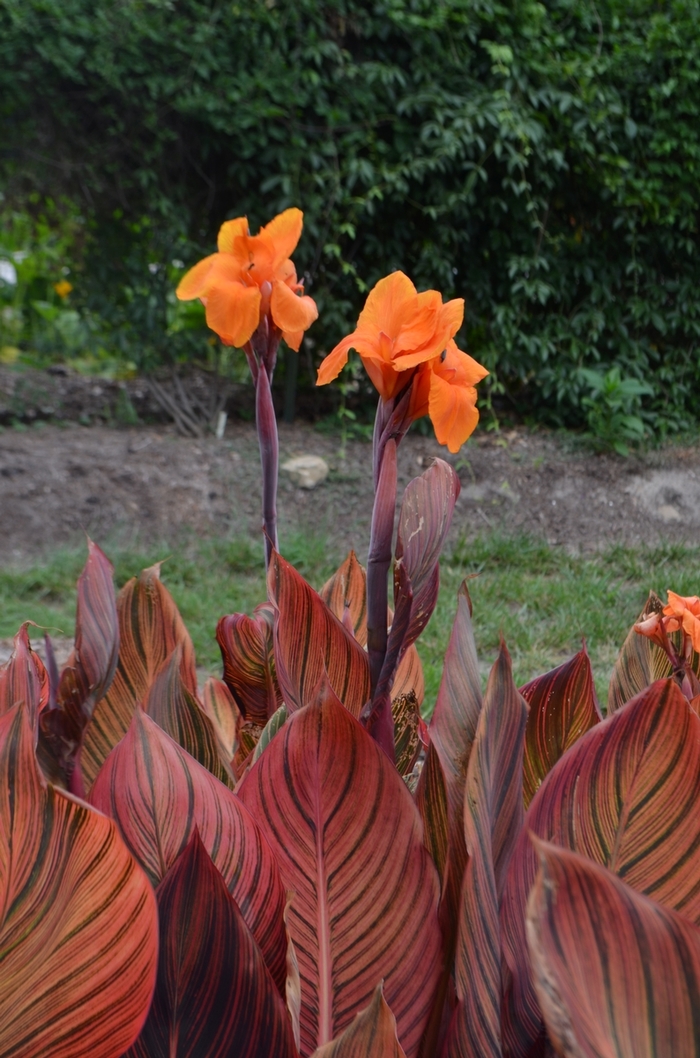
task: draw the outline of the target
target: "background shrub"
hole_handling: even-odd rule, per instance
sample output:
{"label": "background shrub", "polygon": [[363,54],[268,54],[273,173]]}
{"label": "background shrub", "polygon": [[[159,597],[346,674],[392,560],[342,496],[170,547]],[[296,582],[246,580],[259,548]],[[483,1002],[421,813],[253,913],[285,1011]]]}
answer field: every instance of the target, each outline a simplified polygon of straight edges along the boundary
{"label": "background shrub", "polygon": [[118,355],[146,367],[170,359],[211,356],[199,310],[175,306],[171,288],[181,269],[209,250],[221,220],[245,211],[253,228],[292,202],[305,208],[306,227],[298,258],[322,313],[302,354],[302,382],[322,353],[353,323],[367,286],[399,266],[420,284],[467,297],[464,342],[492,371],[491,386],[520,414],[577,427],[591,421],[584,401],[592,393],[582,368],[647,383],[634,414],[661,434],[697,423],[700,318],[697,187],[700,182],[700,3],[696,0],[554,0],[550,2],[477,0],[263,0],[242,4],[207,0],[0,0],[0,105],[3,123],[2,178],[6,203],[37,213],[28,196],[68,196],[83,221],[70,253],[73,307]]}

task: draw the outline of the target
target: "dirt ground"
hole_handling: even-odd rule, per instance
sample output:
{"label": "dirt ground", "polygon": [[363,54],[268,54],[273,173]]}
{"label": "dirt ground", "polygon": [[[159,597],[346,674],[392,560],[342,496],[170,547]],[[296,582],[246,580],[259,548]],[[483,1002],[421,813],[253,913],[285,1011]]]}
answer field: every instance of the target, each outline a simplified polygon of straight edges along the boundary
{"label": "dirt ground", "polygon": [[[221,441],[182,439],[170,427],[36,426],[28,429],[6,428],[0,435],[0,563],[21,566],[60,546],[79,546],[85,530],[99,542],[115,544],[162,543],[173,547],[185,535],[256,534],[259,530],[259,461],[253,424],[233,423]],[[403,485],[436,455],[450,458],[463,484],[452,527],[452,538],[486,531],[527,532],[577,552],[597,549],[615,543],[697,542],[700,537],[700,447],[670,447],[626,459],[572,450],[551,434],[517,429],[498,435],[481,432],[454,458],[433,440],[409,434],[400,448],[400,481]],[[308,424],[280,427],[281,460],[299,454],[321,455],[332,468],[327,480],[311,492],[295,487],[282,472],[278,504],[281,539],[287,531],[326,533],[339,547],[355,546],[360,554],[366,550],[372,499],[370,443],[351,440],[343,459],[338,437],[320,433]]]}

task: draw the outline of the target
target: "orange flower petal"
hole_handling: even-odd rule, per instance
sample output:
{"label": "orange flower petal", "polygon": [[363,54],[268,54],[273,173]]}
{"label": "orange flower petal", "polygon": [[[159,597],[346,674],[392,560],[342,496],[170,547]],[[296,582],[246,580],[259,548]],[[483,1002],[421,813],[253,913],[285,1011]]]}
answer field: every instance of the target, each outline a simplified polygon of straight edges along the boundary
{"label": "orange flower petal", "polygon": [[235,238],[241,236],[247,236],[249,233],[247,217],[243,216],[223,223],[219,231],[217,241],[218,251],[224,253],[232,253]]}
{"label": "orange flower petal", "polygon": [[293,351],[298,352],[304,335],[304,331],[290,332],[284,331],[282,337],[286,343]]}
{"label": "orange flower petal", "polygon": [[416,289],[410,279],[401,271],[397,271],[379,281],[369,294],[365,306],[359,316],[357,330],[365,330],[378,334],[382,331],[392,339],[397,337],[402,327],[411,320],[415,309]]}
{"label": "orange flower petal", "polygon": [[464,307],[464,299],[455,299],[442,305],[439,293],[430,291],[426,293],[436,294],[440,301],[435,317],[432,332],[426,336],[422,345],[415,344],[414,350],[394,357],[397,369],[406,370],[430,359],[443,352],[463,321]]}
{"label": "orange flower petal", "polygon": [[183,276],[176,290],[176,297],[181,300],[191,300],[202,296],[206,291],[213,266],[218,254],[213,254],[200,261]]}
{"label": "orange flower petal", "polygon": [[251,338],[259,323],[261,295],[257,286],[246,286],[239,282],[231,282],[218,285],[210,290],[207,296],[206,309],[207,325],[220,336],[225,343],[240,348]]}
{"label": "orange flower petal", "polygon": [[356,335],[352,334],[343,339],[323,360],[318,370],[316,385],[322,385],[327,384],[337,377],[347,362],[349,350],[353,347],[355,336]]}
{"label": "orange flower petal", "polygon": [[303,224],[303,212],[297,208],[291,208],[282,212],[261,229],[261,234],[269,237],[274,245],[274,261],[276,267],[286,259],[290,257],[297,245],[302,232]]}
{"label": "orange flower petal", "polygon": [[449,381],[432,371],[429,400],[429,411],[437,439],[440,443],[446,445],[451,453],[456,453],[474,430],[479,420],[479,413],[476,407],[476,390],[472,387],[467,387],[451,385]]}
{"label": "orange flower petal", "polygon": [[279,280],[274,280],[271,298],[271,311],[274,322],[283,331],[305,331],[318,317],[318,311],[315,303],[312,298],[306,295],[299,296],[293,292],[287,284]]}

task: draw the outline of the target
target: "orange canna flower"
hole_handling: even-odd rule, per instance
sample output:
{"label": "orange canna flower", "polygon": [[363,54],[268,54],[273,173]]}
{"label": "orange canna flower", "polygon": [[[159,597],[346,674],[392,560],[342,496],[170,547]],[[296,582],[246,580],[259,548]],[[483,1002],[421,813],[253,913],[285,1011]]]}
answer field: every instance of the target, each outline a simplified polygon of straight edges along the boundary
{"label": "orange canna flower", "polygon": [[325,384],[336,378],[347,362],[349,350],[353,348],[358,352],[373,383],[384,401],[391,399],[410,380],[411,374],[418,365],[439,355],[462,323],[464,308],[463,299],[456,299],[443,304],[441,294],[433,290],[419,294],[411,281],[403,272],[397,271],[377,283],[369,295],[354,332],[342,340],[323,361],[318,372],[317,385]]}
{"label": "orange canna flower", "polygon": [[289,259],[299,240],[303,225],[303,212],[291,207],[277,216],[254,236],[249,235],[247,217],[240,217],[222,224],[217,241],[218,251],[199,262],[183,277],[175,293],[180,300],[201,299],[205,305],[207,324],[228,345],[243,347],[251,338],[264,318],[268,316],[289,346],[297,352],[304,333],[319,315],[314,300],[303,293],[303,282],[298,282],[294,263]]}
{"label": "orange canna flower", "polygon": [[475,385],[490,373],[478,362],[458,348],[454,340],[450,339],[445,350],[438,356],[420,365],[413,383],[409,412],[411,422],[429,413],[439,443],[446,445],[451,453],[456,453],[475,429],[480,416],[476,406],[477,395]]}
{"label": "orange canna flower", "polygon": [[669,590],[668,594],[668,603],[664,608],[664,626],[667,632],[682,630],[690,641],[694,650],[700,654],[700,600],[699,596],[683,597]]}

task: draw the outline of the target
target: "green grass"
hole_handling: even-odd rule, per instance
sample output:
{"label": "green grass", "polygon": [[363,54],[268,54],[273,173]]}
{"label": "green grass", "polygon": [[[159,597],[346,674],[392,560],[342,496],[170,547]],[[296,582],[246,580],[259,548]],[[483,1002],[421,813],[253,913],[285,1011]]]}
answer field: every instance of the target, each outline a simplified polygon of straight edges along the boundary
{"label": "green grass", "polygon": [[[477,644],[485,675],[494,660],[502,634],[512,654],[516,681],[520,684],[556,665],[577,650],[585,637],[592,662],[599,696],[606,701],[607,685],[616,653],[651,588],[661,593],[669,587],[687,596],[700,590],[700,547],[673,545],[652,549],[615,548],[576,558],[529,537],[506,538],[486,536],[459,543],[443,560],[441,591],[437,609],[418,645],[426,674],[426,708],[430,712],[438,689],[443,655],[449,638],[459,584],[467,574],[479,574],[470,582]],[[173,552],[156,547],[130,551],[106,548],[114,563],[119,587],[140,569],[166,557],[161,576],[174,597],[190,630],[201,668],[214,673],[221,671],[218,649],[213,637],[217,619],[226,612],[251,610],[265,595],[261,548],[247,539],[203,540],[190,539]],[[75,608],[75,582],[84,561],[83,553],[62,551],[32,568],[0,570],[0,638],[13,635],[22,621],[30,619],[41,626],[72,633]],[[318,588],[342,558],[322,539],[294,536],[282,540],[282,552]]]}

